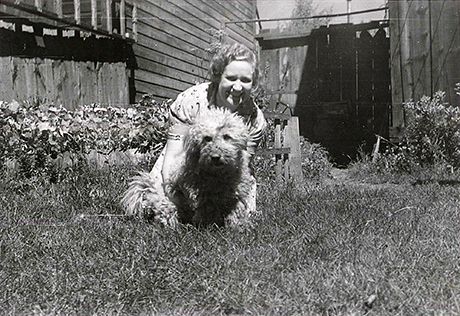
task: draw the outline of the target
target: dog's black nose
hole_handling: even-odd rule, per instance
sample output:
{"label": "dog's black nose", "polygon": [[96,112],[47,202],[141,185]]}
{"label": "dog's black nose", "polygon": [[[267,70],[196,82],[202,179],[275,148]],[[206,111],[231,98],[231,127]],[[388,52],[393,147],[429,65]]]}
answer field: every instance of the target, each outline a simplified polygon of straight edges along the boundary
{"label": "dog's black nose", "polygon": [[213,155],[211,158],[211,162],[215,165],[220,165],[222,162],[221,163],[221,159],[220,155]]}

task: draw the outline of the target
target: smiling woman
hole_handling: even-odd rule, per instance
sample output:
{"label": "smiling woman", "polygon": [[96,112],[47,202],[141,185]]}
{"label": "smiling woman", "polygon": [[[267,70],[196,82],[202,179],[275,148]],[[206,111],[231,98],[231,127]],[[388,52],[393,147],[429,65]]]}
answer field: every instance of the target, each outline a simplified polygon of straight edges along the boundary
{"label": "smiling woman", "polygon": [[184,154],[183,149],[183,139],[196,118],[201,112],[213,107],[224,108],[240,115],[247,124],[251,137],[248,150],[252,155],[260,140],[266,124],[262,111],[255,105],[250,93],[257,87],[259,74],[257,64],[257,59],[254,53],[244,45],[236,43],[224,45],[212,58],[210,69],[211,82],[196,85],[179,94],[177,98],[170,108],[170,122],[169,136],[165,149],[157,161],[151,173],[159,177],[162,182],[167,181],[182,163]]}
{"label": "smiling woman", "polygon": [[[263,113],[254,102],[251,94],[258,84],[258,72],[256,55],[247,47],[238,43],[225,45],[213,56],[210,67],[210,73],[211,81],[194,86],[179,94],[175,101],[170,107],[169,128],[168,139],[165,148],[159,157],[150,173],[150,177],[154,183],[161,184],[167,183],[183,164],[185,155],[184,144],[185,137],[199,115],[214,108],[223,108],[242,117],[249,131],[249,140],[247,146],[247,151],[252,157],[259,142],[266,125]],[[254,178],[253,185],[250,190],[251,201],[250,205],[255,205],[256,183]]]}
{"label": "smiling woman", "polygon": [[253,83],[253,75],[254,69],[251,64],[246,61],[241,61],[235,60],[228,64],[223,73],[218,87],[217,96],[217,103],[223,105],[231,111],[234,112],[240,107],[247,103],[250,97]]}

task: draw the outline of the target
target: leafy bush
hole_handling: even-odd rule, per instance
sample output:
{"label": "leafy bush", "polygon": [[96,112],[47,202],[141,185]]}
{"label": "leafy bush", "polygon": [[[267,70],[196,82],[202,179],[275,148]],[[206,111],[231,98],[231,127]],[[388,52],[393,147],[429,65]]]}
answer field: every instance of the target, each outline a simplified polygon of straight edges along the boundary
{"label": "leafy bush", "polygon": [[332,169],[332,164],[329,159],[329,153],[319,144],[311,143],[303,137],[301,135],[300,140],[302,163],[302,169],[304,177],[311,178],[315,178],[315,179],[329,176]]}
{"label": "leafy bush", "polygon": [[410,102],[405,104],[405,108],[407,116],[407,124],[406,133],[402,143],[399,149],[399,153],[413,161],[421,165],[431,165],[446,163],[454,167],[460,167],[460,108],[444,103],[445,92],[437,92],[432,98],[425,96],[418,102]]}
{"label": "leafy bush", "polygon": [[[370,158],[362,156],[359,162],[353,164],[353,170],[362,172],[366,170],[370,173],[389,176],[401,173],[410,174],[425,177],[429,174],[434,177],[444,177],[460,167],[460,109],[444,102],[445,93],[437,92],[432,98],[425,96],[419,101],[406,103],[404,107],[406,112],[407,122],[405,133],[398,145],[385,141],[386,150],[381,154],[376,162],[372,162]],[[455,89],[460,96],[460,82]]]}
{"label": "leafy bush", "polygon": [[168,103],[157,103],[147,94],[141,101],[130,108],[111,107],[105,108],[101,107],[97,104],[82,106],[72,111],[43,102],[39,103],[0,102],[0,166],[4,166],[7,160],[18,162],[20,172],[28,177],[41,173],[49,173],[53,166],[56,158],[62,158],[65,154],[70,153],[70,157],[76,159],[83,159],[91,151],[107,154],[116,150],[123,151],[134,149],[142,153],[152,151],[160,152],[166,140],[166,127],[168,115]]}

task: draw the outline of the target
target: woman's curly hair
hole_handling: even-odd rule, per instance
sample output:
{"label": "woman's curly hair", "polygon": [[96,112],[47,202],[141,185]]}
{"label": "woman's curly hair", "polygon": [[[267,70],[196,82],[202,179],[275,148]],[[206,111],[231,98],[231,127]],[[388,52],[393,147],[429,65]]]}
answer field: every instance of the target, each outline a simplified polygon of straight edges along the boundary
{"label": "woman's curly hair", "polygon": [[255,53],[243,44],[237,43],[232,44],[227,44],[223,45],[219,51],[214,55],[211,61],[209,71],[212,84],[218,84],[220,80],[226,66],[233,61],[246,61],[251,64],[254,70],[253,75],[253,90],[257,88],[259,80],[258,60]]}

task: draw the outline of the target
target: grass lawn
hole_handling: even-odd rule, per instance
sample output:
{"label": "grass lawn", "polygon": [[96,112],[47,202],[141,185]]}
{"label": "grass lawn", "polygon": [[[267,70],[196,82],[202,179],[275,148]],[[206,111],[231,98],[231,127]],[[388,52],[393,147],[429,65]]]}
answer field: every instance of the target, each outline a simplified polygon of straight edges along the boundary
{"label": "grass lawn", "polygon": [[186,226],[171,230],[109,214],[121,214],[118,203],[129,178],[134,172],[133,168],[113,167],[100,170],[87,169],[68,174],[62,182],[53,185],[42,179],[19,181],[10,175],[4,175],[0,181],[0,315],[43,314],[111,315],[116,314],[149,315],[437,315],[458,315],[460,310],[460,186],[455,182],[441,182],[431,181],[416,183],[372,185],[333,181],[284,186],[263,182],[259,186],[258,207],[264,212],[254,229],[243,231],[211,228],[200,230]]}

